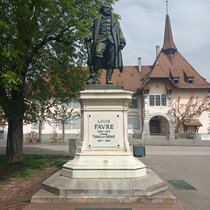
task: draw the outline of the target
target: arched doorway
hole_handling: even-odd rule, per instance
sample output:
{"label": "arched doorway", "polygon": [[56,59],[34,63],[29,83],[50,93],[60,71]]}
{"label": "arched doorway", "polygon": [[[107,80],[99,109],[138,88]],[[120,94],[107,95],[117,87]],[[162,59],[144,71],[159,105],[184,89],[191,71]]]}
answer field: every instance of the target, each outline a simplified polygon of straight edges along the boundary
{"label": "arched doorway", "polygon": [[149,122],[149,127],[151,136],[152,135],[164,135],[170,133],[169,128],[169,124],[168,120],[165,117],[161,116],[155,116],[151,118]]}

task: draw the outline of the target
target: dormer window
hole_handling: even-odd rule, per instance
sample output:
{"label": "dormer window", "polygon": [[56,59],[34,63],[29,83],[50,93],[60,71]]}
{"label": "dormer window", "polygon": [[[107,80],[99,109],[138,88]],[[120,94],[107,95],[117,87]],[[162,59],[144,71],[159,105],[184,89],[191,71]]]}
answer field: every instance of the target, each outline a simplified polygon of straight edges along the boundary
{"label": "dormer window", "polygon": [[174,78],[173,79],[174,83],[177,84],[179,83],[179,79],[180,78],[176,77]]}
{"label": "dormer window", "polygon": [[185,81],[186,83],[190,84],[194,83],[194,73],[192,71],[186,70],[182,70],[184,71],[184,75]]}
{"label": "dormer window", "polygon": [[191,84],[195,81],[193,81],[193,77],[188,77],[187,80],[189,84]]}

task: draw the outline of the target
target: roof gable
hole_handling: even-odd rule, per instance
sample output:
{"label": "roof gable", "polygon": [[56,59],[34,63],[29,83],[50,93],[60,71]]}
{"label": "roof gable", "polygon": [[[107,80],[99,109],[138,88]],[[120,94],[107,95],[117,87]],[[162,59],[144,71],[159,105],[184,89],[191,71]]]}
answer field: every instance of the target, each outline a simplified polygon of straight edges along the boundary
{"label": "roof gable", "polygon": [[[177,51],[176,53],[169,58],[164,52],[160,52],[160,53],[154,64],[150,73],[147,77],[148,80],[155,79],[167,79],[173,82],[173,78],[178,78],[179,82],[175,85],[179,88],[210,88],[210,84],[191,66],[181,54]],[[193,78],[193,82],[189,84],[188,78]]]}

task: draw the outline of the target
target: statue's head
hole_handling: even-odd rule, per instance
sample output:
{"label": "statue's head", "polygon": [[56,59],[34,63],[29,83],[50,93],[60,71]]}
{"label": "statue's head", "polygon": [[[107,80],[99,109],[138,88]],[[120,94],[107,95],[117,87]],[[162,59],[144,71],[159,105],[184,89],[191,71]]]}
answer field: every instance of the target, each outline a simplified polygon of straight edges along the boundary
{"label": "statue's head", "polygon": [[103,4],[100,8],[101,15],[102,14],[105,16],[111,16],[112,12],[112,8],[110,4]]}

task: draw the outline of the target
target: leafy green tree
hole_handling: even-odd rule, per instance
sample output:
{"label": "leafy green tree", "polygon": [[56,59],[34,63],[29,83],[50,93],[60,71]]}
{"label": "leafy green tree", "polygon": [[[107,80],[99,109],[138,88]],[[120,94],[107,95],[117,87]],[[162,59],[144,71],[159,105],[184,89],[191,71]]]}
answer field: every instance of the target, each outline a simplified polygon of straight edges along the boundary
{"label": "leafy green tree", "polygon": [[84,38],[89,32],[93,19],[96,15],[100,5],[105,2],[114,3],[116,0],[24,0],[0,0],[0,91],[0,105],[6,115],[8,123],[8,130],[6,154],[7,162],[10,163],[21,161],[23,157],[23,122],[24,116],[29,116],[31,111],[35,110],[33,101],[40,98],[48,100],[52,97],[61,102],[68,102],[74,95],[74,93],[82,88],[87,75],[79,67],[84,63],[86,55],[83,42]]}

